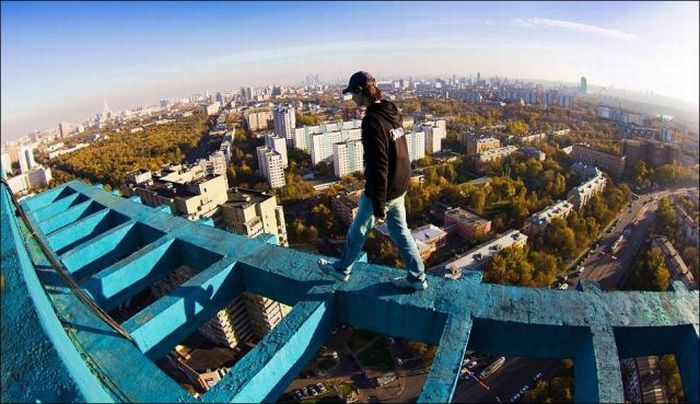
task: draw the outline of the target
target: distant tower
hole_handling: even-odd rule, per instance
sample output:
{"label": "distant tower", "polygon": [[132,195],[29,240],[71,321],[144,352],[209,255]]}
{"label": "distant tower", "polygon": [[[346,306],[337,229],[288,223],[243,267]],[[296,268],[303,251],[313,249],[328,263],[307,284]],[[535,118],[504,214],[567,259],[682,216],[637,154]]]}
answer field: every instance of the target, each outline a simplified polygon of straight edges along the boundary
{"label": "distant tower", "polygon": [[584,94],[588,93],[587,92],[587,80],[585,76],[582,76],[580,80],[580,92]]}
{"label": "distant tower", "polygon": [[479,84],[480,80],[480,72],[477,72],[476,81],[477,79],[477,84]]}
{"label": "distant tower", "polygon": [[105,120],[109,117],[110,113],[110,112],[106,99],[105,99],[103,103],[103,108],[101,118],[103,121]]}

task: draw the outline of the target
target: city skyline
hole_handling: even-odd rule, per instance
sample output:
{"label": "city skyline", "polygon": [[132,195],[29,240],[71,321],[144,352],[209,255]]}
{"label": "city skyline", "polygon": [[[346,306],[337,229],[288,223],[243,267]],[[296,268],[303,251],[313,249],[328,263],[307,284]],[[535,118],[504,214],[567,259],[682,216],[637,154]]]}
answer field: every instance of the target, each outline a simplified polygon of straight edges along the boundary
{"label": "city skyline", "polygon": [[698,3],[605,3],[604,7],[599,3],[373,3],[358,9],[354,3],[214,3],[194,5],[190,3],[34,3],[25,4],[2,2],[2,139],[19,138],[32,130],[54,126],[59,122],[91,117],[106,98],[113,110],[195,92],[233,89],[242,86],[301,81],[306,74],[317,74],[325,79],[342,79],[358,69],[370,70],[377,76],[472,75],[479,71],[484,75],[572,82],[585,75],[591,86],[610,86],[654,93],[698,104]]}

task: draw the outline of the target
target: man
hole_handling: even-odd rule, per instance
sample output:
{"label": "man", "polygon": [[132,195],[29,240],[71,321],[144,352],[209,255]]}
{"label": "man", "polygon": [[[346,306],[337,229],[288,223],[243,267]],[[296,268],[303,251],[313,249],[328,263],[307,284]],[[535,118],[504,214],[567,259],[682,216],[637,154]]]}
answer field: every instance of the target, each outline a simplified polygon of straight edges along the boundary
{"label": "man", "polygon": [[405,196],[410,180],[410,163],[400,115],[396,106],[392,103],[381,99],[381,92],[376,86],[375,80],[369,73],[360,71],[352,75],[343,94],[351,93],[354,101],[360,107],[366,107],[366,112],[362,122],[362,141],[364,152],[366,185],[354,220],[348,232],[346,243],[340,259],[332,264],[324,259],[318,260],[318,265],[323,272],[345,282],[349,280],[353,265],[360,255],[363,244],[372,228],[386,219],[389,234],[397,245],[403,262],[408,270],[408,276],[394,279],[393,282],[397,287],[421,290],[428,288],[423,263],[406,221]]}

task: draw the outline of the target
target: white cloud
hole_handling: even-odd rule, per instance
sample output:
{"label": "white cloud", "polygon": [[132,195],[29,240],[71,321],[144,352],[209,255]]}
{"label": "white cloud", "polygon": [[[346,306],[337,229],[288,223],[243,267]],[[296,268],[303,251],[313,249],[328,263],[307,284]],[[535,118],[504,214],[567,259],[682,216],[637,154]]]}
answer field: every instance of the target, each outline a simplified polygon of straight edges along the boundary
{"label": "white cloud", "polygon": [[579,23],[571,21],[542,18],[529,18],[527,19],[516,19],[513,21],[516,25],[524,27],[535,27],[558,28],[582,33],[602,36],[627,41],[635,39],[637,37],[632,34],[617,30]]}

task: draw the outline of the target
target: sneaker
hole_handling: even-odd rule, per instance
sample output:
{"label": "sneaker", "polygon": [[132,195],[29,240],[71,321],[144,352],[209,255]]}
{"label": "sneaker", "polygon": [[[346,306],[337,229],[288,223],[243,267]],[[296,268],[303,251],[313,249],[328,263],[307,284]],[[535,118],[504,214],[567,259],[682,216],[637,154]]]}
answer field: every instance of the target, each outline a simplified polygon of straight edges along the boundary
{"label": "sneaker", "polygon": [[333,277],[343,282],[347,282],[351,276],[341,271],[337,270],[330,262],[324,259],[318,259],[317,263],[321,271],[325,274]]}
{"label": "sneaker", "polygon": [[404,277],[396,278],[392,279],[392,283],[397,287],[402,288],[411,288],[417,291],[425,290],[428,285],[427,280],[417,281],[419,282],[409,280],[405,275]]}

